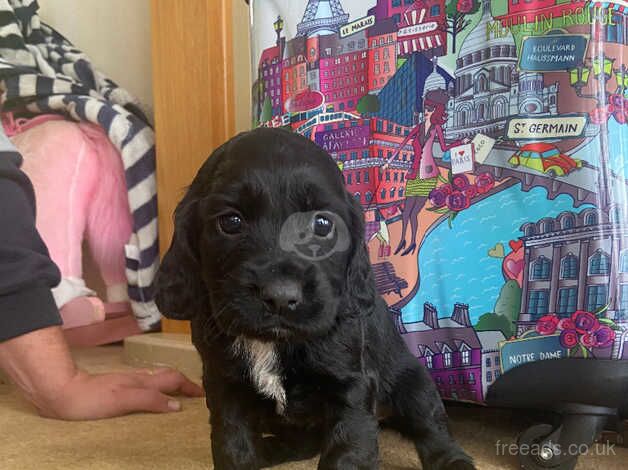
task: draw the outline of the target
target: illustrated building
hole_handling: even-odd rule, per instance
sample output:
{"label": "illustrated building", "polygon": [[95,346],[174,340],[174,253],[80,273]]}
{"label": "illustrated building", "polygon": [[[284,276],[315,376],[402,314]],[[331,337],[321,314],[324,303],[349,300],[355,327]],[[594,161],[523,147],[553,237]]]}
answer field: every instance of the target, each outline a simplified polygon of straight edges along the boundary
{"label": "illustrated building", "polygon": [[[524,273],[522,289],[521,310],[517,324],[517,336],[533,328],[536,321],[542,316],[550,313],[565,317],[580,309],[592,312],[609,305],[605,315],[623,327],[628,327],[628,232],[618,207],[614,207],[607,213],[591,207],[578,213],[564,212],[555,218],[545,218],[535,222],[522,225],[524,253]],[[619,347],[620,335],[617,335],[615,353]]]}
{"label": "illustrated building", "polygon": [[265,100],[269,99],[272,106],[272,117],[282,113],[282,105],[283,101],[282,90],[282,75],[283,65],[282,61],[283,49],[285,45],[285,38],[281,38],[278,44],[263,51],[259,62],[258,71],[258,76],[262,86],[259,90],[261,93],[258,103],[263,106]]}
{"label": "illustrated building", "polygon": [[483,397],[482,382],[482,347],[477,334],[470,323],[468,305],[456,303],[451,317],[439,319],[436,308],[428,303],[424,303],[424,321],[413,323],[404,323],[401,329],[402,336],[411,353],[428,369],[435,381],[440,393],[443,397],[458,400],[481,401]]}
{"label": "illustrated building", "polygon": [[378,22],[367,31],[368,39],[368,91],[371,93],[378,93],[396,73],[397,53],[397,26],[392,18],[385,18]]}
{"label": "illustrated building", "polygon": [[346,189],[364,206],[385,207],[400,203],[404,198],[405,178],[411,164],[412,146],[408,143],[384,172],[379,169],[387,162],[397,150],[410,129],[392,122],[376,118],[370,119],[353,118],[346,120],[323,120],[328,114],[323,114],[311,119],[312,123],[310,127],[304,125],[301,130],[307,136],[328,152],[342,166]]}
{"label": "illustrated building", "polygon": [[399,150],[403,139],[410,133],[410,128],[385,119],[373,118],[370,122],[371,135],[370,152],[377,164],[375,171],[376,183],[374,187],[374,197],[377,207],[385,207],[401,203],[404,199],[405,181],[406,175],[411,166],[413,150],[411,144],[407,144],[391,162],[386,170],[380,171],[380,166],[391,159],[395,152]]}
{"label": "illustrated building", "polygon": [[378,0],[376,5],[368,11],[368,15],[375,15],[377,23],[391,17],[398,30],[397,56],[408,56],[417,52],[424,52],[428,58],[437,55],[444,55],[446,51],[446,13],[444,0]]}
{"label": "illustrated building", "polygon": [[448,120],[445,134],[448,139],[474,138],[478,132],[495,138],[503,135],[506,122],[510,116],[523,115],[558,115],[557,104],[558,82],[545,87],[542,74],[529,72],[518,73],[516,69],[518,59],[514,39],[509,30],[500,28],[500,23],[493,20],[490,0],[482,0],[482,18],[465,39],[458,56],[453,97],[448,104]]}
{"label": "illustrated building", "polygon": [[482,366],[482,393],[485,398],[489,386],[499,378],[501,371],[499,343],[506,340],[503,332],[499,330],[493,331],[482,331],[476,332],[482,348],[482,356],[481,360]]}
{"label": "illustrated building", "polygon": [[307,40],[304,38],[294,38],[287,42],[282,66],[283,88],[282,99],[285,112],[285,103],[308,89],[308,64],[306,56],[307,52]]}
{"label": "illustrated building", "polygon": [[438,71],[437,61],[437,57],[432,58],[433,69],[431,74],[426,78],[423,88],[422,98],[426,98],[425,97],[428,91],[440,89],[447,90],[447,82],[443,76]]}
{"label": "illustrated building", "polygon": [[325,95],[328,112],[341,111],[351,111],[355,110],[360,99],[368,93],[368,49],[366,32],[362,31],[342,39],[335,35],[320,36],[320,91]]}
{"label": "illustrated building", "polygon": [[[442,68],[429,59],[421,53],[416,53],[411,55],[379,93],[380,109],[375,115],[384,119],[398,123],[405,126],[414,126],[417,122],[418,114],[422,112],[424,91],[428,77],[435,72],[443,78],[447,90],[453,86],[453,77]],[[433,83],[436,77],[432,77],[429,83]]]}
{"label": "illustrated building", "polygon": [[446,40],[447,42],[445,0],[417,0],[403,12],[398,28],[397,36],[398,44],[398,56],[406,57],[417,52],[423,52],[427,58],[445,55],[447,51]]}
{"label": "illustrated building", "polygon": [[368,15],[374,15],[378,22],[391,17],[397,26],[402,23],[402,17],[404,12],[415,3],[415,0],[378,0],[375,6],[368,11]]}

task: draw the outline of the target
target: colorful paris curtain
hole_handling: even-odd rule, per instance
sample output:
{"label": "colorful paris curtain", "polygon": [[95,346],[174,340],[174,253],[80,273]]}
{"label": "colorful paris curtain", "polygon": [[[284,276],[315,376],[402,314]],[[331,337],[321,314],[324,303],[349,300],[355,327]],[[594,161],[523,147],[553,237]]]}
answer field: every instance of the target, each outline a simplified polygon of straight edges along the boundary
{"label": "colorful paris curtain", "polygon": [[544,0],[252,0],[253,91],[253,126],[290,127],[325,148],[338,163],[347,187],[364,209],[368,246],[379,289],[411,352],[429,369],[444,398],[482,402],[488,387],[504,372],[525,362],[561,357],[628,359],[628,231],[626,226],[628,81],[627,59],[628,29],[624,2],[599,2]]}

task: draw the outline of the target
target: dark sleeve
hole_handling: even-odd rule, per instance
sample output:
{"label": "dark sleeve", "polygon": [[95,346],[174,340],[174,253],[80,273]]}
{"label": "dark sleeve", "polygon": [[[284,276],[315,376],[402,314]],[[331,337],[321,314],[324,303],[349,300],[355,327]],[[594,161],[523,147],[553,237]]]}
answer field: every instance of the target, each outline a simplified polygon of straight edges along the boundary
{"label": "dark sleeve", "polygon": [[35,201],[33,188],[28,178],[19,168],[21,157],[17,152],[0,151],[0,342],[13,338],[38,329],[61,324],[61,319],[50,290],[60,282],[59,270],[49,257],[48,251],[35,227]]}

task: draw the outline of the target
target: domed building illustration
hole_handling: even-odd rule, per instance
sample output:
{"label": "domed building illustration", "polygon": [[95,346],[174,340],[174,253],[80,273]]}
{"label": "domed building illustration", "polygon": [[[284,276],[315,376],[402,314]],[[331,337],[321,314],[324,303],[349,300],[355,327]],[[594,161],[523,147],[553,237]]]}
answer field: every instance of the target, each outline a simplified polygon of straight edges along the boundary
{"label": "domed building illustration", "polygon": [[437,62],[438,58],[434,57],[432,60],[433,68],[432,72],[426,79],[424,84],[422,97],[424,98],[429,91],[438,89],[447,90],[448,87],[445,79],[438,71],[437,66]]}
{"label": "domed building illustration", "polygon": [[491,0],[482,0],[482,16],[479,22],[466,38],[462,46],[457,60],[453,96],[448,105],[448,120],[445,134],[448,139],[473,138],[478,132],[495,138],[503,136],[506,122],[512,115],[558,115],[557,104],[558,82],[545,87],[542,73],[517,71],[518,60],[515,42],[511,33],[495,23],[491,11]]}

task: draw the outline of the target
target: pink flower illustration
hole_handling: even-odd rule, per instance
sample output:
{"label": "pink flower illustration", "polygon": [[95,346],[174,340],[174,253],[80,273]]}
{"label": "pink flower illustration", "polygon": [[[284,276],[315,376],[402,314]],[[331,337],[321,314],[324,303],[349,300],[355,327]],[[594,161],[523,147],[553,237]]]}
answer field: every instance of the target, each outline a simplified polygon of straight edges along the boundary
{"label": "pink flower illustration", "polygon": [[605,325],[601,325],[593,334],[596,340],[596,347],[603,348],[609,346],[614,342],[616,333],[613,329]]}
{"label": "pink flower illustration", "polygon": [[563,318],[559,321],[558,325],[558,329],[563,330],[567,330],[571,329],[575,330],[576,329],[575,324],[571,318]]}

